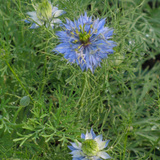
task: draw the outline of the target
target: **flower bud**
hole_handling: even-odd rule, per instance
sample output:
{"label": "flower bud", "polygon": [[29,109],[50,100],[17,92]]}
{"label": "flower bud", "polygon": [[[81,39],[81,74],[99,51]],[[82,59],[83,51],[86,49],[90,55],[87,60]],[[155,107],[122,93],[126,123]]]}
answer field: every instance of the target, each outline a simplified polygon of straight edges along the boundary
{"label": "flower bud", "polygon": [[112,55],[112,60],[111,61],[113,65],[117,66],[121,64],[124,60],[124,56],[119,53],[114,53],[116,54]]}
{"label": "flower bud", "polygon": [[52,16],[52,7],[51,3],[48,2],[48,0],[44,0],[43,2],[38,4],[37,11],[37,17],[40,19],[50,19]]}

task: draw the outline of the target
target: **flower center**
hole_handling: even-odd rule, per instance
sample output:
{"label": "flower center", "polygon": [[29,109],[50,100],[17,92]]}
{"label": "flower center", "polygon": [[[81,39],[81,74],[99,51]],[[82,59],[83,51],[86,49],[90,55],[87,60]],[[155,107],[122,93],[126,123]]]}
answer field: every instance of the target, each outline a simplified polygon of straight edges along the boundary
{"label": "flower center", "polygon": [[85,31],[86,32],[81,33],[83,32],[79,32],[79,39],[82,43],[87,44],[88,41],[89,43],[90,34],[89,34]]}
{"label": "flower center", "polygon": [[46,19],[44,20],[49,19],[52,17],[52,7],[50,3],[49,4],[48,0],[44,0],[43,2],[38,4],[37,13],[37,17],[40,19]]}
{"label": "flower center", "polygon": [[82,149],[83,153],[87,155],[88,156],[95,156],[97,153],[99,149],[98,146],[97,142],[92,139],[89,139],[85,140],[82,144]]}
{"label": "flower center", "polygon": [[[85,28],[85,23],[83,26],[83,29],[81,25],[78,27],[80,27],[80,31],[78,31],[78,29],[76,29],[76,33],[79,37],[79,42],[80,40],[81,44],[86,46],[87,45],[90,43],[89,40],[90,36],[91,38],[90,31],[89,32],[89,33],[86,32],[84,28]],[[75,43],[77,42],[76,40]]]}

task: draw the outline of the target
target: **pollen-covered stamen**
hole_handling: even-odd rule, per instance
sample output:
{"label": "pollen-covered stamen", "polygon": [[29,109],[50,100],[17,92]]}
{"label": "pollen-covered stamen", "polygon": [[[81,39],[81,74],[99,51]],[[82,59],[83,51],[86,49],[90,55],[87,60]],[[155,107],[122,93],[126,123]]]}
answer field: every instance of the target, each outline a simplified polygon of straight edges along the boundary
{"label": "pollen-covered stamen", "polygon": [[83,27],[83,29],[81,25],[80,24],[79,28],[80,26],[81,31],[78,31],[78,29],[75,30],[75,32],[71,32],[69,33],[75,37],[79,38],[79,41],[77,40],[76,40],[71,43],[75,43],[74,44],[78,42],[80,41],[81,43],[81,46],[78,47],[78,49],[82,47],[82,46],[86,46],[86,45],[90,44],[89,38],[91,37],[91,33],[90,35],[91,32],[90,29],[88,34],[84,29],[85,24]]}
{"label": "pollen-covered stamen", "polygon": [[84,45],[82,44],[77,48],[79,49]]}
{"label": "pollen-covered stamen", "polygon": [[79,34],[79,32],[77,28],[76,31],[75,31],[78,36]]}
{"label": "pollen-covered stamen", "polygon": [[72,43],[76,44],[78,41],[79,40],[74,40]]}
{"label": "pollen-covered stamen", "polygon": [[84,45],[88,44],[90,36],[90,34],[86,32],[81,33],[80,31],[79,36],[79,38],[82,44],[83,42]]}
{"label": "pollen-covered stamen", "polygon": [[[79,40],[81,43],[82,44],[85,46],[89,44],[90,44],[89,39],[91,37],[90,33],[91,33],[90,29],[88,34],[85,30],[85,23],[82,28],[81,24],[80,26],[79,24],[80,30],[80,32],[76,27],[75,32],[76,33],[72,32],[71,31],[71,35],[73,35],[77,37],[78,35],[79,39]],[[79,41],[76,40],[72,43],[76,43]]]}
{"label": "pollen-covered stamen", "polygon": [[90,36],[91,38],[90,32],[90,30],[88,34],[85,30],[85,23],[83,26],[83,29],[81,25],[79,25],[81,31],[78,33],[80,42],[85,45],[90,44],[88,43],[89,41]]}

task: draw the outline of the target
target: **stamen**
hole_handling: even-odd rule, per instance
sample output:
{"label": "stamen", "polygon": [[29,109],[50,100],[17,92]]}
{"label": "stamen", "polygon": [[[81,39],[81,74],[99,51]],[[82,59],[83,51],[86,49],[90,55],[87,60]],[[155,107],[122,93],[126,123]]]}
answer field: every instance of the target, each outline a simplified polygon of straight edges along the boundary
{"label": "stamen", "polygon": [[76,34],[79,35],[79,32],[77,28],[76,30]]}
{"label": "stamen", "polygon": [[79,49],[84,45],[82,44],[77,48]]}
{"label": "stamen", "polygon": [[74,43],[74,44],[78,42],[78,40],[76,40],[72,42]]}
{"label": "stamen", "polygon": [[73,35],[74,35],[74,32],[69,32]]}
{"label": "stamen", "polygon": [[80,24],[79,26],[80,28],[83,33],[83,31],[82,26]]}

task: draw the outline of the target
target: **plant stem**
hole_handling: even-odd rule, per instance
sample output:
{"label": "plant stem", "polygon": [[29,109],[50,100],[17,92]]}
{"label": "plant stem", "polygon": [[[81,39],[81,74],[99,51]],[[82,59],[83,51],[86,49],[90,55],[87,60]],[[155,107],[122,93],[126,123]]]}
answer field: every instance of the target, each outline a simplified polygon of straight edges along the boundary
{"label": "plant stem", "polygon": [[45,55],[45,59],[43,71],[42,84],[42,85],[40,93],[40,98],[42,95],[43,90],[45,83],[43,81],[45,77],[45,71],[46,67],[47,57]]}
{"label": "plant stem", "polygon": [[25,91],[27,94],[28,96],[29,94],[30,99],[33,100],[31,96],[27,90],[22,83],[17,75],[14,71],[10,64],[6,61],[7,66],[9,67],[11,71],[14,75],[17,80],[21,86]]}
{"label": "plant stem", "polygon": [[[127,143],[128,133],[129,132],[127,128],[127,132],[125,137],[124,146],[123,159],[124,160],[125,160],[125,156],[126,148]],[[129,127],[130,129],[130,126]]]}
{"label": "plant stem", "polygon": [[74,107],[77,107],[80,103],[82,107],[83,106],[82,101],[83,96],[85,92],[87,79],[86,73],[84,71],[83,75],[84,79],[83,77],[82,87],[81,96],[77,103],[78,104]]}
{"label": "plant stem", "polygon": [[25,108],[21,106],[20,106],[17,111],[16,111],[13,119],[13,123],[17,122],[16,121],[16,119],[18,115],[22,108]]}

